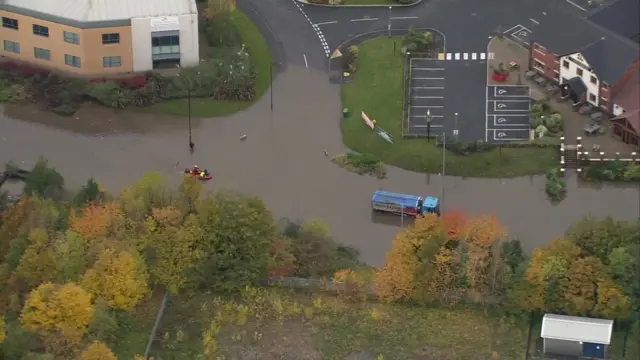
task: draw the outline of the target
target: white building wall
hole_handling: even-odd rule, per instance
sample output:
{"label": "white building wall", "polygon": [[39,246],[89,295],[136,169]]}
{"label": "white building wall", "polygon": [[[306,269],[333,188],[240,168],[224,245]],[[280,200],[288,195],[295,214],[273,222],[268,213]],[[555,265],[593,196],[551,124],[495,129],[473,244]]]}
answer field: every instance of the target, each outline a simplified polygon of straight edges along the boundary
{"label": "white building wall", "polygon": [[622,114],[625,110],[625,109],[620,106],[616,104],[614,104],[613,107],[613,112],[614,116],[618,116]]}
{"label": "white building wall", "polygon": [[159,18],[135,18],[131,19],[133,55],[133,71],[137,72],[153,70],[151,36],[152,32],[161,31],[179,31],[180,40],[181,66],[185,67],[198,65],[199,61],[198,20],[197,14],[173,16]]}
{"label": "white building wall", "polygon": [[[583,59],[581,59],[581,54],[577,53],[566,56],[560,58],[560,83],[564,79],[570,79],[578,76],[577,71],[579,68],[583,70],[583,74],[581,77],[586,87],[588,92],[586,95],[586,101],[596,106],[599,106],[599,78],[596,84],[591,84],[591,76],[598,77],[589,71],[588,72],[589,66]],[[595,95],[595,101],[591,101],[589,94]],[[565,60],[570,64],[568,69],[564,67]],[[574,62],[582,63],[583,66],[579,66]]]}

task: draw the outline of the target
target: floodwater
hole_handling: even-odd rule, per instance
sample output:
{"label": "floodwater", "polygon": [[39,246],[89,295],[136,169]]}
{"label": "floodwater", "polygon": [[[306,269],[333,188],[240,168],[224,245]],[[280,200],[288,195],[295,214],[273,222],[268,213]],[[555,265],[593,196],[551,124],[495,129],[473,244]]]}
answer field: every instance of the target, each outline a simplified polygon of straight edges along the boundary
{"label": "floodwater", "polygon": [[[264,199],[275,215],[298,219],[317,217],[327,222],[337,241],[360,248],[363,260],[373,265],[381,265],[394,235],[402,224],[397,216],[371,215],[369,201],[374,191],[379,188],[408,193],[440,196],[444,185],[444,209],[461,209],[471,214],[495,214],[528,249],[542,245],[562,233],[583,215],[610,216],[623,221],[639,217],[640,198],[637,186],[606,185],[600,188],[580,184],[574,175],[568,179],[568,197],[558,205],[551,204],[544,195],[544,176],[503,179],[469,179],[420,174],[390,167],[387,179],[381,180],[349,173],[332,164],[324,154],[325,149],[331,154],[345,151],[338,126],[340,109],[339,87],[329,84],[324,71],[290,66],[275,79],[273,91],[274,110],[270,112],[270,97],[267,93],[256,105],[244,112],[225,118],[194,120],[192,124],[195,153],[189,154],[187,119],[113,110],[88,106],[72,118],[63,118],[28,107],[5,107],[0,120],[0,163],[11,161],[25,168],[32,166],[43,155],[63,174],[69,186],[81,186],[90,175],[110,191],[115,192],[133,183],[148,171],[160,171],[174,184],[178,185],[184,168],[197,164],[212,171],[214,178],[206,187],[229,188],[257,195]],[[244,134],[248,135],[245,141],[238,140]]]}

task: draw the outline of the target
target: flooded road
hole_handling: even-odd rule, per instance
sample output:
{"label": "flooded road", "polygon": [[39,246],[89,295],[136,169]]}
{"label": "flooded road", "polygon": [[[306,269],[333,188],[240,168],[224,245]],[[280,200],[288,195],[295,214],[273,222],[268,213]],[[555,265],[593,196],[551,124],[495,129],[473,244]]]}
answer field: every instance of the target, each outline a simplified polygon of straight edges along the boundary
{"label": "flooded road", "polygon": [[[271,114],[268,94],[250,109],[228,118],[193,120],[193,137],[196,147],[195,154],[189,155],[187,119],[86,107],[73,118],[62,118],[30,108],[5,107],[0,122],[0,163],[11,161],[27,169],[41,156],[45,156],[63,175],[69,186],[81,186],[90,175],[111,192],[116,192],[138,180],[146,171],[162,172],[174,184],[178,185],[184,168],[196,164],[213,171],[214,179],[207,186],[211,188],[230,188],[261,196],[277,216],[299,219],[317,217],[327,222],[338,241],[360,248],[364,262],[380,266],[400,223],[399,217],[371,215],[369,204],[372,193],[378,188],[409,193],[440,196],[443,179],[437,175],[427,175],[391,168],[385,180],[351,174],[332,164],[324,154],[324,148],[331,154],[344,152],[338,122],[340,107],[338,86],[329,84],[323,71],[290,66],[274,82],[274,110]],[[444,177],[444,209],[456,208],[472,214],[484,213],[496,215],[507,225],[511,234],[519,238],[527,249],[542,245],[563,232],[583,215],[610,216],[622,220],[639,218],[639,188],[608,185],[600,189],[580,185],[574,175],[569,179],[568,197],[558,205],[551,205],[544,195],[545,178],[540,176],[510,179],[469,179]],[[238,140],[243,133],[248,135],[246,141]]]}

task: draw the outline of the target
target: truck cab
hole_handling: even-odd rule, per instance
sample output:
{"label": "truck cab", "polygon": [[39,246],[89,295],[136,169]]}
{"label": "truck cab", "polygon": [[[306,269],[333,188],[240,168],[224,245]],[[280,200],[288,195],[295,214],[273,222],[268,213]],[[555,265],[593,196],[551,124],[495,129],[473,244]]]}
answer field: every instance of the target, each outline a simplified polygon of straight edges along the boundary
{"label": "truck cab", "polygon": [[420,209],[421,215],[425,216],[426,215],[432,213],[437,215],[440,216],[439,201],[439,199],[434,197],[428,196],[426,196],[420,200]]}

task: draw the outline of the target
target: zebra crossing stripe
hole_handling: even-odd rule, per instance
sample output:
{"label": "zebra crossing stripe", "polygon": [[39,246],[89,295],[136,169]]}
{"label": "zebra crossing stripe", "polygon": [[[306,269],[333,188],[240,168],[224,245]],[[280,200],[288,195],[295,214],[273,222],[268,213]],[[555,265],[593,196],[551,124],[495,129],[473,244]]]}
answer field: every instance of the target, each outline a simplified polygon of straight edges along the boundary
{"label": "zebra crossing stripe", "polygon": [[438,53],[437,59],[440,60],[486,60],[495,58],[495,53]]}
{"label": "zebra crossing stripe", "polygon": [[472,60],[476,60],[477,58],[477,54],[475,53],[470,54],[472,55]]}
{"label": "zebra crossing stripe", "polygon": [[446,56],[446,60],[450,60],[452,59],[452,55],[451,53],[447,53]]}
{"label": "zebra crossing stripe", "polygon": [[486,56],[486,54],[484,53],[480,53],[480,60],[485,60]]}
{"label": "zebra crossing stripe", "polygon": [[455,60],[460,60],[460,53],[455,53]]}
{"label": "zebra crossing stripe", "polygon": [[444,53],[439,53],[438,56],[438,60],[445,60],[445,58],[446,54]]}
{"label": "zebra crossing stripe", "polygon": [[463,59],[466,60],[468,60],[468,53],[464,53],[463,55]]}

